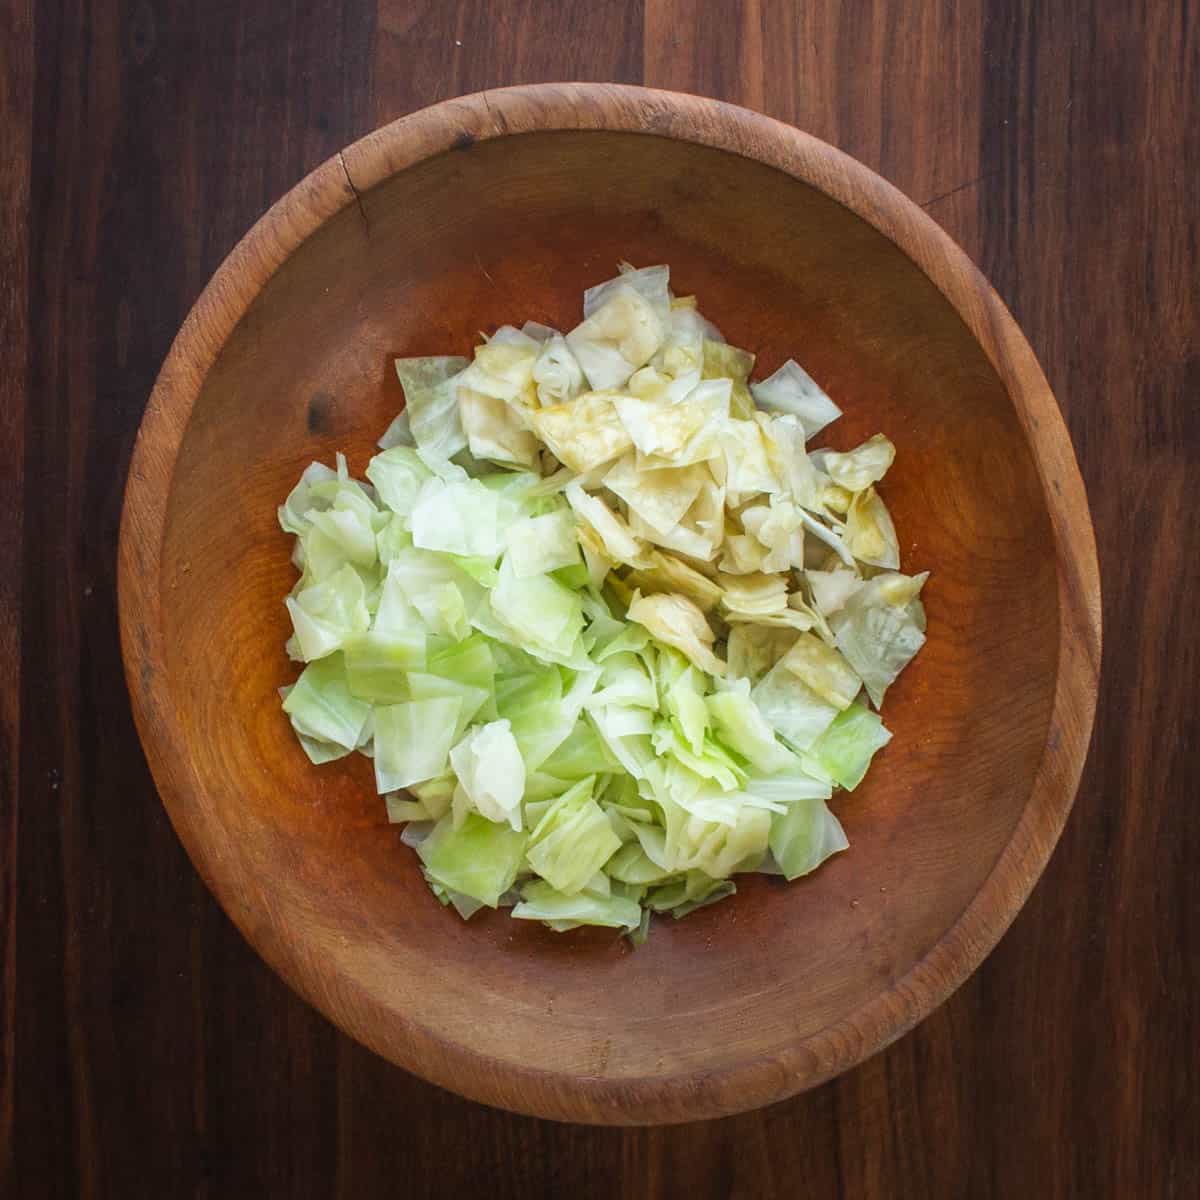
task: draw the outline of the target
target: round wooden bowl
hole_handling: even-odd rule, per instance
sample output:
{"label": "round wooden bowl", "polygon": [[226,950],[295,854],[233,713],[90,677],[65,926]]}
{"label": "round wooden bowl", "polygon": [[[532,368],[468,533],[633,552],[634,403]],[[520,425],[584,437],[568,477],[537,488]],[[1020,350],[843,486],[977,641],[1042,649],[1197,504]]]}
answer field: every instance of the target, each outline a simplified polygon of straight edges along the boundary
{"label": "round wooden bowl", "polygon": [[[675,1122],[747,1110],[822,1082],[898,1038],[961,984],[1006,929],[1044,867],[1071,805],[1090,737],[1100,656],[1099,576],[1085,494],[1058,407],[1024,337],[978,270],[920,209],[861,164],[787,125],[711,100],[621,86],[568,84],[513,88],[442,103],[379,130],[316,169],[261,219],[222,265],[180,330],[149,402],[130,470],[120,542],[120,617],[125,664],[140,734],[167,810],[196,866],[250,942],[293,987],[349,1034],[410,1071],[480,1101],[546,1117],[593,1122]],[[846,410],[828,439],[840,449],[885,430],[899,451],[883,490],[901,535],[904,567],[928,570],[928,645],[888,696],[884,716],[896,735],[861,789],[835,803],[852,848],[797,884],[744,876],[736,898],[681,920],[659,919],[641,950],[599,931],[560,935],[490,912],[466,923],[434,901],[376,795],[365,759],[311,767],[281,714],[275,689],[294,678],[283,598],[295,578],[275,511],[304,466],[344,448],[358,474],[403,398],[390,365],[394,355],[469,354],[478,331],[526,318],[571,327],[585,286],[610,276],[619,260],[669,263],[677,292],[694,292],[730,340],[757,353],[762,373],[794,354]]]}

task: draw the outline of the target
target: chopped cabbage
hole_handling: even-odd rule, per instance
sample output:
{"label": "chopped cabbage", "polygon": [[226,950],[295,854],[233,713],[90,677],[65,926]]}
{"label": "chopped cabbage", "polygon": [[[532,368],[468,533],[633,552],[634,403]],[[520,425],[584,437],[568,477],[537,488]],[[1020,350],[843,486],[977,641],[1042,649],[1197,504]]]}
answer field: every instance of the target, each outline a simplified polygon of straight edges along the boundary
{"label": "chopped cabbage", "polygon": [[636,594],[628,610],[628,619],[642,625],[661,642],[679,649],[700,669],[714,675],[724,675],[726,666],[713,653],[714,634],[700,609],[687,597],[675,594],[658,594],[647,596]]}
{"label": "chopped cabbage", "polygon": [[805,370],[790,358],[771,377],[750,386],[753,398],[761,408],[770,411],[787,413],[799,418],[803,426],[806,439],[810,439],[831,422],[841,416],[841,411]]}
{"label": "chopped cabbage", "polygon": [[559,461],[575,472],[586,473],[613,460],[632,447],[633,442],[620,417],[612,394],[595,391],[586,393],[571,401],[536,410],[528,414],[533,431]]}
{"label": "chopped cabbage", "polygon": [[582,369],[563,336],[555,331],[543,341],[532,372],[539,404],[546,407],[575,399],[584,389],[585,383]]}
{"label": "chopped cabbage", "polygon": [[593,389],[618,388],[625,384],[634,371],[648,362],[663,343],[665,333],[663,315],[631,284],[618,280],[601,304],[565,337]]}
{"label": "chopped cabbage", "polygon": [[818,466],[835,484],[851,493],[861,492],[882,479],[894,461],[896,449],[889,439],[879,433],[853,450],[845,453],[828,450],[815,452],[812,456]]}
{"label": "chopped cabbage", "polygon": [[466,447],[466,442],[458,412],[455,378],[467,365],[467,359],[456,357],[427,357],[395,360],[395,370],[404,391],[410,432],[417,446],[448,459]]}
{"label": "chopped cabbage", "polygon": [[445,769],[455,731],[461,701],[455,697],[438,697],[375,707],[374,762],[377,790],[383,794],[440,776]]}
{"label": "chopped cabbage", "polygon": [[888,510],[872,487],[858,493],[850,504],[846,522],[845,545],[855,558],[866,564],[894,570],[899,569],[899,553],[897,535]]}
{"label": "chopped cabbage", "polygon": [[438,901],[465,919],[488,906],[563,932],[589,924],[624,932],[634,946],[646,940],[652,912],[682,917],[735,894],[734,874],[758,870],[798,879],[848,844],[830,801],[857,788],[891,735],[872,709],[926,640],[923,575],[900,574],[899,540],[879,488],[896,455],[882,433],[847,451],[806,447],[841,411],[794,360],[753,384],[754,355],[731,344],[699,313],[695,296],[673,297],[668,267],[621,264],[617,276],[586,291],[582,321],[565,336],[539,322],[501,326],[467,358],[410,358],[395,363],[406,401],[357,481],[344,457],[308,466],[277,512],[300,577],[285,601],[293,628],[285,650],[304,669],[279,695],[302,750],[317,766],[358,753],[369,758],[389,822],[400,824]]}
{"label": "chopped cabbage", "polygon": [[808,751],[806,763],[817,768],[837,786],[853,791],[864,778],[874,754],[891,740],[891,733],[883,725],[882,721],[863,704],[857,702],[841,713]]}
{"label": "chopped cabbage", "polygon": [[501,897],[514,885],[523,860],[527,837],[507,825],[493,822],[471,812],[457,828],[449,817],[443,817],[417,849],[428,877],[445,887],[471,897],[492,908],[496,908]]}
{"label": "chopped cabbage", "polygon": [[501,719],[475,728],[449,752],[450,765],[459,782],[454,795],[455,817],[460,823],[467,811],[476,811],[492,822],[507,821],[516,832],[522,829],[521,803],[525,787],[525,765],[507,719]]}
{"label": "chopped cabbage", "polygon": [[526,854],[527,861],[536,873],[559,892],[570,895],[581,891],[621,845],[606,815],[592,796],[595,779],[589,775],[552,802],[531,834]]}
{"label": "chopped cabbage", "polygon": [[789,804],[785,811],[773,818],[769,838],[769,847],[785,878],[791,881],[814,870],[829,857],[848,848],[849,844],[841,825],[822,798],[802,797]]}

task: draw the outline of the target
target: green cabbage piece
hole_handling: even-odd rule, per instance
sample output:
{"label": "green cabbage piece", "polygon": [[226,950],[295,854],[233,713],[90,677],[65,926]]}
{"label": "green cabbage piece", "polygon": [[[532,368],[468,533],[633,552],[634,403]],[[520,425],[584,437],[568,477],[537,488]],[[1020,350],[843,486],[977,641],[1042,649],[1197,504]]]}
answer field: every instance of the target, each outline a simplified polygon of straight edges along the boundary
{"label": "green cabbage piece", "polygon": [[702,871],[689,871],[682,878],[676,879],[662,886],[652,888],[646,895],[646,907],[656,913],[670,912],[675,919],[679,919],[698,909],[709,905],[736,894],[737,888],[731,880],[711,878]]}
{"label": "green cabbage piece", "polygon": [[374,761],[377,790],[381,793],[391,792],[441,775],[446,768],[461,701],[456,697],[431,698],[375,707]]}
{"label": "green cabbage piece", "polygon": [[580,563],[580,549],[573,516],[569,509],[560,509],[514,522],[508,530],[507,541],[507,556],[515,578],[523,579],[575,566]]}
{"label": "green cabbage piece", "polygon": [[414,544],[419,548],[459,557],[471,557],[495,560],[503,552],[507,525],[511,515],[501,497],[474,479],[448,483],[434,479],[424,485],[412,509],[411,525]]}
{"label": "green cabbage piece", "polygon": [[813,871],[830,856],[848,848],[849,844],[842,827],[822,798],[797,798],[786,810],[772,819],[769,840],[770,850],[783,875],[790,881]]}
{"label": "green cabbage piece", "polygon": [[786,768],[793,757],[776,739],[773,729],[751,697],[748,681],[743,680],[744,689],[731,688],[708,696],[705,701],[719,739],[759,771],[772,772]]}
{"label": "green cabbage piece", "polygon": [[[311,741],[337,747],[347,753],[356,748],[371,710],[371,705],[352,694],[348,683],[341,655],[333,655],[309,663],[284,700],[283,707],[298,735]],[[325,760],[341,756],[331,754]]]}
{"label": "green cabbage piece", "polygon": [[889,742],[892,736],[878,716],[861,703],[855,703],[843,711],[809,749],[804,760],[806,764],[818,770],[837,786],[852,791],[863,781],[875,753]]}
{"label": "green cabbage piece", "polygon": [[361,577],[350,564],[346,564],[324,581],[313,584],[287,598],[285,602],[292,619],[294,633],[304,660],[310,662],[327,656],[368,630],[371,618],[366,603],[366,590]]}
{"label": "green cabbage piece", "polygon": [[638,930],[642,920],[642,908],[636,899],[614,894],[604,897],[585,894],[563,895],[542,879],[524,884],[522,891],[522,899],[512,910],[512,918],[543,921],[561,933],[582,925],[594,925],[629,930]]}
{"label": "green cabbage piece", "polygon": [[533,655],[546,661],[560,661],[569,656],[583,630],[582,604],[577,594],[546,574],[518,579],[507,556],[502,565],[499,579],[491,594],[491,610],[511,635],[509,639]]}
{"label": "green cabbage piece", "polygon": [[501,898],[514,884],[523,861],[527,837],[506,824],[492,822],[476,813],[469,813],[457,828],[449,817],[444,817],[418,846],[418,854],[430,879],[449,889],[470,897],[491,908],[496,908]]}
{"label": "green cabbage piece", "polygon": [[521,803],[524,794],[526,773],[524,762],[508,719],[499,719],[472,729],[449,753],[450,765],[459,783],[453,800],[457,815],[471,809],[493,822],[508,822],[515,831],[521,831],[523,818]]}
{"label": "green cabbage piece", "polygon": [[526,854],[528,863],[536,873],[558,891],[567,896],[580,892],[621,845],[607,817],[593,798],[595,777],[589,775],[554,800],[531,834]]}
{"label": "green cabbage piece", "polygon": [[388,509],[404,518],[410,517],[414,505],[423,485],[433,477],[433,473],[413,448],[403,445],[398,445],[375,456],[370,461],[366,470],[367,477],[376,489],[380,499]]}
{"label": "green cabbage piece", "polygon": [[360,699],[381,704],[392,704],[409,698],[407,676],[410,671],[422,669],[425,665],[426,637],[424,628],[414,627],[399,631],[371,631],[359,635],[344,645],[345,676],[351,693]]}

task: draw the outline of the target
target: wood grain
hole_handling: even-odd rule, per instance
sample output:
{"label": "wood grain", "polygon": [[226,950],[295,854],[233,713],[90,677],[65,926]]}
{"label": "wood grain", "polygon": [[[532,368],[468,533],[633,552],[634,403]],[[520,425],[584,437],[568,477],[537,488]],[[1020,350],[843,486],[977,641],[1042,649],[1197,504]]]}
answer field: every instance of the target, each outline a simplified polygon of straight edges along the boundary
{"label": "wood grain", "polygon": [[0,668],[7,677],[0,691],[0,1182],[11,1175],[16,1083],[15,1068],[18,838],[17,793],[20,776],[20,677],[22,662],[20,635],[23,583],[19,565],[22,561],[25,398],[28,366],[29,204],[33,61],[31,8],[25,2],[0,9],[0,345],[4,364],[0,374],[0,459],[6,466],[0,477],[0,579]]}
{"label": "wood grain", "polygon": [[[899,3],[881,7],[779,3],[725,5],[695,38],[696,9],[680,5],[666,34],[692,47],[671,76],[652,63],[664,26],[631,5],[571,4],[554,40],[517,46],[512,31],[538,21],[534,4],[195,5],[127,2],[92,7],[50,0],[35,7],[36,63],[29,175],[30,303],[3,342],[5,367],[26,355],[22,659],[0,658],[20,710],[18,945],[15,988],[15,1118],[9,1195],[394,1195],[585,1196],[1194,1196],[1200,1188],[1195,1046],[1200,1039],[1198,838],[1194,602],[1200,536],[1185,509],[1198,464],[1198,219],[1189,184],[1200,172],[1200,39],[1190,6]],[[1068,416],[1096,518],[1109,637],[1093,755],[1073,814],[1041,885],[979,974],[910,1035],[838,1082],[753,1115],[665,1130],[588,1130],[488,1111],[414,1080],[333,1031],[256,959],[195,876],[164,817],[113,682],[119,678],[112,568],[121,480],[140,413],[175,329],[237,236],[302,173],[379,122],[440,96],[505,82],[576,75],[640,80],[645,46],[646,82],[750,101],[841,145],[910,193],[978,260],[1022,323]],[[13,244],[5,173],[0,259],[25,261],[21,220]],[[483,36],[453,76],[448,58],[460,20]],[[62,962],[70,946],[87,987],[67,993]],[[22,45],[21,23],[0,45],[6,67]],[[20,129],[22,108],[6,99],[0,129]],[[756,30],[764,67],[739,46]],[[10,871],[16,843],[5,833],[1,863]],[[387,49],[384,25],[410,39]],[[14,429],[7,391],[0,424]],[[6,537],[17,514],[0,506]]]}

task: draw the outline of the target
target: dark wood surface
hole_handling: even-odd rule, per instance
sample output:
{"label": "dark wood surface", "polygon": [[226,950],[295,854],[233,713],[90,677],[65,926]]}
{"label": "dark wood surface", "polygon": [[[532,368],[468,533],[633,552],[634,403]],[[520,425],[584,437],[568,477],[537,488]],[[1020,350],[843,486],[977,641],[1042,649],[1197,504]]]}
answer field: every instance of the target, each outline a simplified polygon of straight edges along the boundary
{"label": "dark wood surface", "polygon": [[[0,1195],[59,1196],[1179,1196],[1200,1194],[1200,730],[1193,690],[1200,679],[1200,535],[1192,508],[1200,464],[1200,119],[1200,15],[1191,4],[724,3],[596,3],[281,3],[0,0],[0,562],[0,1040]],[[702,1125],[631,1131],[555,1125],[484,1109],[412,1079],[341,1036],[288,991],[242,941],[190,866],[156,798],[125,701],[116,634],[114,547],[126,464],[146,397],[178,324],[221,259],[262,209],[318,162],[375,125],[433,100],[486,86],[556,78],[611,79],[708,92],[789,120],[857,156],[923,204],[983,267],[1024,327],[1065,410],[1089,490],[1104,580],[1105,666],[1092,756],[1064,838],[1026,908],[978,974],[916,1031],[848,1076],[765,1111]]]}

